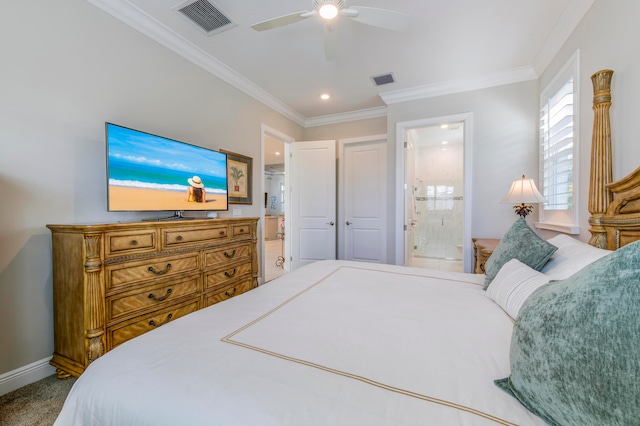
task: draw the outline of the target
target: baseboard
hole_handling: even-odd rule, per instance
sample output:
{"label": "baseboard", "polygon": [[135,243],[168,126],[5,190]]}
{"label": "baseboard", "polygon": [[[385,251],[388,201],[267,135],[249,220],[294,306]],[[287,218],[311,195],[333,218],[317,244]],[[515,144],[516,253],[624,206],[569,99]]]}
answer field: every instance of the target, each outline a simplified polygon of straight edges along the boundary
{"label": "baseboard", "polygon": [[51,375],[55,374],[55,368],[49,364],[51,357],[41,360],[0,375],[0,395],[3,395],[17,389],[47,377]]}

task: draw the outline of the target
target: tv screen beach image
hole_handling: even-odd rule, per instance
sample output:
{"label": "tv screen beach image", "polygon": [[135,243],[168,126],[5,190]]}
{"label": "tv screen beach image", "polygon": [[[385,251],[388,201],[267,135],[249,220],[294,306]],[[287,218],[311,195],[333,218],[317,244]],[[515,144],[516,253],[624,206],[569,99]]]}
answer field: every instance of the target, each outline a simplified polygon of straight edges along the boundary
{"label": "tv screen beach image", "polygon": [[108,206],[110,211],[147,211],[228,210],[227,187],[226,154],[107,123],[107,152]]}

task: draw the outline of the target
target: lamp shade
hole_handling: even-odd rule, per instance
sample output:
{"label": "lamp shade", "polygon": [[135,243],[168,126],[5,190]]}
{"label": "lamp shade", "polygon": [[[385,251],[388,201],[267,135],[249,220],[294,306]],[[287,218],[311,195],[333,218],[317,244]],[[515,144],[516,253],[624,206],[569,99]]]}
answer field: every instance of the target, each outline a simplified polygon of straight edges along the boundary
{"label": "lamp shade", "polygon": [[514,180],[509,191],[500,203],[541,203],[545,202],[545,198],[538,190],[533,179],[526,179],[524,174],[521,179]]}

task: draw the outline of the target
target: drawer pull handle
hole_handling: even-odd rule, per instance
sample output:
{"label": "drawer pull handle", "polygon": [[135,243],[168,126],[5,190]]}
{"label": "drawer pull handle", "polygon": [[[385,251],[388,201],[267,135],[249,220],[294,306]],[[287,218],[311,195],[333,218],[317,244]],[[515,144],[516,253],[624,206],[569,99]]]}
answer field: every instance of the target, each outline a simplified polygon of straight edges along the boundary
{"label": "drawer pull handle", "polygon": [[165,268],[166,269],[160,270],[154,270],[156,269],[152,266],[148,267],[148,271],[149,271],[157,275],[162,275],[166,273],[170,270],[172,264],[168,263]]}
{"label": "drawer pull handle", "polygon": [[172,289],[170,287],[168,290],[167,288],[166,294],[163,296],[158,297],[156,296],[152,293],[148,295],[148,298],[152,299],[156,301],[162,301],[168,298],[171,293],[172,293]]}
{"label": "drawer pull handle", "polygon": [[236,290],[235,286],[233,290],[230,294],[228,291],[225,291],[225,295],[230,298],[234,296],[235,296]]}
{"label": "drawer pull handle", "polygon": [[154,327],[160,327],[163,325],[167,324],[171,319],[173,315],[171,313],[167,315],[167,319],[163,322],[159,323],[157,323],[153,320],[150,320],[148,324]]}
{"label": "drawer pull handle", "polygon": [[219,233],[219,235],[224,236],[225,235],[225,231],[223,230],[222,229]]}
{"label": "drawer pull handle", "polygon": [[224,254],[225,257],[229,258],[233,258],[235,256],[236,252],[235,248],[231,253],[230,255],[229,253],[225,251]]}
{"label": "drawer pull handle", "polygon": [[130,243],[131,246],[136,246],[138,244],[137,240],[131,240]]}
{"label": "drawer pull handle", "polygon": [[232,272],[225,271],[224,275],[228,277],[229,278],[233,277],[236,273],[237,271],[235,267]]}
{"label": "drawer pull handle", "polygon": [[244,233],[245,231],[244,227],[243,229],[242,227],[240,230],[239,228],[239,233]]}
{"label": "drawer pull handle", "polygon": [[182,241],[183,239],[184,238],[180,235],[179,234],[176,238],[176,241]]}

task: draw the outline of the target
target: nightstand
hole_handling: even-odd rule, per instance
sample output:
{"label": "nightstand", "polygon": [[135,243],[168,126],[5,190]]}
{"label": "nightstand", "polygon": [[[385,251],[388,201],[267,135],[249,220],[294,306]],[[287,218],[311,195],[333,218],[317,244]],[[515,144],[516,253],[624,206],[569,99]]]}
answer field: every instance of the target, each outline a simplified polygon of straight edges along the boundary
{"label": "nightstand", "polygon": [[477,274],[485,274],[485,264],[488,259],[491,255],[497,246],[500,240],[498,239],[484,239],[472,238],[474,245],[474,265],[473,272]]}

